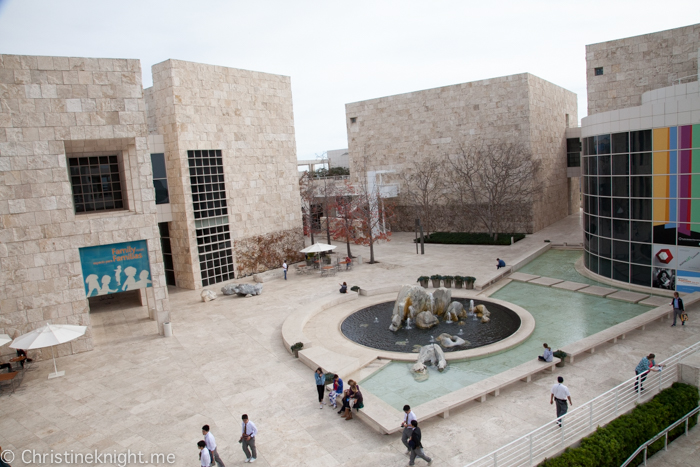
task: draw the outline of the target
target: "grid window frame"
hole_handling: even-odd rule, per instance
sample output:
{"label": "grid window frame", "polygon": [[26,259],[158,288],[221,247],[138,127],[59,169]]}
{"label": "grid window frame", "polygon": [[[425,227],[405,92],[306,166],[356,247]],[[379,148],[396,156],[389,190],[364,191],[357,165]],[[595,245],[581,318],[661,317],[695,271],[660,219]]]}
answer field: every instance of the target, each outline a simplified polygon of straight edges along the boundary
{"label": "grid window frame", "polygon": [[74,212],[78,215],[127,210],[128,209],[124,171],[119,153],[110,152],[106,154],[67,154],[67,169],[71,187]]}

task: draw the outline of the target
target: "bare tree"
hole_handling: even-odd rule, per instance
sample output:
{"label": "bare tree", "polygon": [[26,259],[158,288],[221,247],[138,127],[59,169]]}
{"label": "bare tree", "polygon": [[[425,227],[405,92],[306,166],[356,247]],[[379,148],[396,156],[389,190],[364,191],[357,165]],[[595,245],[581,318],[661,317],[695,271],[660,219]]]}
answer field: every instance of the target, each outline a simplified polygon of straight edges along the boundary
{"label": "bare tree", "polygon": [[459,153],[449,158],[451,178],[455,191],[455,201],[482,223],[491,237],[496,240],[499,233],[504,233],[520,226],[529,221],[533,199],[540,193],[541,187],[535,182],[541,167],[540,161],[534,160],[531,152],[523,144],[501,141],[478,141],[467,146],[461,145]]}
{"label": "bare tree", "polygon": [[316,190],[314,184],[312,173],[305,171],[299,179],[301,201],[305,227],[309,233],[311,241],[311,245],[315,243],[314,236],[313,208],[316,196]]}
{"label": "bare tree", "polygon": [[381,198],[381,188],[374,177],[376,174],[368,171],[368,158],[366,154],[361,162],[361,166],[358,175],[358,182],[354,189],[357,194],[357,208],[358,217],[362,223],[363,237],[356,240],[361,243],[370,247],[370,264],[375,263],[374,250],[375,243],[379,240],[389,240],[391,233],[387,225],[393,218],[395,204],[393,200],[385,199]]}
{"label": "bare tree", "polygon": [[419,162],[415,162],[412,167],[408,167],[402,173],[403,186],[402,199],[415,210],[416,216],[420,218],[427,234],[437,230],[441,214],[445,205],[446,197],[445,169],[444,161],[431,158]]}
{"label": "bare tree", "polygon": [[334,205],[332,206],[336,213],[336,217],[335,221],[331,227],[331,231],[334,238],[344,239],[346,243],[348,257],[352,258],[350,243],[356,240],[354,221],[358,213],[358,198],[355,194],[355,187],[346,180],[343,192],[336,196]]}

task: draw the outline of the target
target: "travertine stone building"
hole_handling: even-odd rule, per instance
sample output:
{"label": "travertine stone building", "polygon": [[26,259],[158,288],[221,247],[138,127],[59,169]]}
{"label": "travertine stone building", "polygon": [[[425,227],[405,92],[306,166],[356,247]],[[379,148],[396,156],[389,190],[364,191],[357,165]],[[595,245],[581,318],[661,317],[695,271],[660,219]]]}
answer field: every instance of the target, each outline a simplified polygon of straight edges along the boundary
{"label": "travertine stone building", "polygon": [[[197,288],[232,278],[234,262],[237,277],[280,266],[285,257],[292,258],[303,248],[302,219],[296,165],[296,151],[290,77],[174,60],[168,60],[152,66],[154,87],[146,90],[150,133],[163,135],[170,187],[170,201],[173,217],[170,229],[176,281],[179,287]],[[217,181],[195,180],[191,177],[215,177],[214,167],[191,165],[191,159],[200,164],[194,151],[220,151],[205,163],[221,161],[216,173],[224,178]]]}
{"label": "travertine stone building", "polygon": [[[569,125],[575,126],[577,121],[577,103],[575,94],[529,73],[525,73],[346,104],[346,114],[351,170],[356,175],[366,152],[371,171],[395,171],[382,176],[384,182],[401,184],[401,171],[410,169],[415,161],[458,153],[461,146],[477,140],[502,140],[522,143],[532,151],[534,157],[542,161],[541,179],[535,182],[543,187],[542,197],[532,208],[529,222],[523,228],[530,232],[537,231],[577,210],[579,206],[578,197],[569,194],[578,192],[578,178],[567,178],[566,144],[565,131]],[[412,224],[413,218],[403,223],[399,218],[398,225],[405,226]]]}
{"label": "travertine stone building", "polygon": [[[162,332],[162,323],[168,320],[169,309],[157,223],[148,147],[140,64],[138,60],[0,55],[0,257],[0,331],[15,337],[47,323],[86,325],[88,329],[84,337],[57,347],[59,355],[91,350],[92,344],[88,303],[80,251],[91,252],[90,247],[145,241],[149,287],[144,289],[151,318],[156,319]],[[97,293],[103,288],[112,290],[109,281],[103,281]],[[91,190],[100,189],[99,196]]]}
{"label": "travertine stone building", "polygon": [[680,28],[599,43],[586,46],[588,115],[642,105],[642,93],[676,84],[680,78],[682,83],[697,81],[698,50],[700,46],[700,23]]}
{"label": "travertine stone building", "polygon": [[92,349],[89,309],[103,295],[121,292],[138,295],[162,335],[169,316],[167,285],[194,288],[217,284],[240,276],[280,266],[285,257],[291,259],[303,247],[302,226],[290,82],[288,77],[171,60],[153,66],[154,86],[143,93],[139,60],[0,55],[0,332],[16,337],[48,322],[88,325],[85,337],[58,347],[59,356]]}

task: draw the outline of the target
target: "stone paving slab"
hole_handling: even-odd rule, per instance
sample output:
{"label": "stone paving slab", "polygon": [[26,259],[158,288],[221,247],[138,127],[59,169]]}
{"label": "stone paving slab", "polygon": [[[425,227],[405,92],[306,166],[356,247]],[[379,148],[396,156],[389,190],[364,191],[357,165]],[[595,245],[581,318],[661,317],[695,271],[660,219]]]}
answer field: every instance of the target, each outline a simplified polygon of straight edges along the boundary
{"label": "stone paving slab", "polygon": [[585,294],[597,296],[601,297],[605,297],[609,295],[618,291],[618,289],[609,288],[598,286],[590,286],[577,291]]}
{"label": "stone paving slab", "polygon": [[573,291],[577,291],[584,288],[589,287],[589,284],[580,283],[571,281],[565,281],[560,283],[552,285],[553,288],[557,288],[567,290]]}
{"label": "stone paving slab", "polygon": [[508,278],[516,281],[527,282],[540,277],[541,276],[533,275],[519,272],[515,272],[508,276]]}
{"label": "stone paving slab", "polygon": [[551,286],[559,283],[564,282],[563,280],[554,278],[544,277],[540,277],[540,278],[529,281],[528,283],[546,286]]}
{"label": "stone paving slab", "polygon": [[615,293],[611,294],[606,297],[607,298],[633,303],[637,303],[649,297],[647,296],[649,295],[640,293],[627,291],[622,291],[622,290]]}
{"label": "stone paving slab", "polygon": [[657,307],[660,306],[670,304],[672,298],[668,297],[651,296],[639,302],[641,304],[653,306]]}

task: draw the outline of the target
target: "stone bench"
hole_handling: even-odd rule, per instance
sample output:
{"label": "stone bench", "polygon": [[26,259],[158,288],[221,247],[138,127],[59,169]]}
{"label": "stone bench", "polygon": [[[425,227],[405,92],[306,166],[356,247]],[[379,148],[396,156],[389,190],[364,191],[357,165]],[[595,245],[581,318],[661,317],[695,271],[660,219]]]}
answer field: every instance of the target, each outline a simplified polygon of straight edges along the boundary
{"label": "stone bench", "polygon": [[283,279],[284,277],[283,269],[279,268],[281,269],[276,269],[267,271],[253,275],[253,280],[257,283],[262,283],[267,282],[278,279]]}
{"label": "stone bench", "polygon": [[[656,321],[671,317],[673,311],[669,305],[663,305],[647,312],[611,327],[593,335],[561,348],[566,353],[570,363],[573,363],[576,356],[587,352],[594,353],[596,348],[609,342],[616,343],[618,339],[625,339],[627,334],[638,329],[645,330],[646,326]],[[685,308],[700,302],[700,292],[695,292],[683,298]]]}

